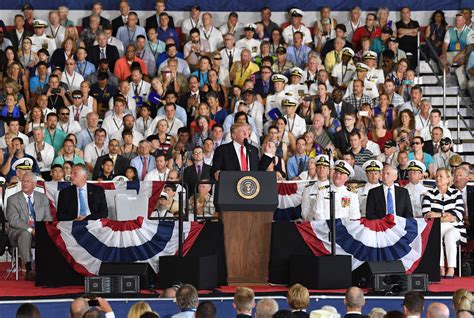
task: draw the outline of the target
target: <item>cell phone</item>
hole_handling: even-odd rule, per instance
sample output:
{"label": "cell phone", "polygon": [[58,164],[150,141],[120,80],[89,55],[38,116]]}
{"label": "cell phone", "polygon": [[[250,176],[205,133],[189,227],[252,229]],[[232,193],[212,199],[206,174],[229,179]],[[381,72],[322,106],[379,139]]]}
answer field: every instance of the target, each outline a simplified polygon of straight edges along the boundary
{"label": "cell phone", "polygon": [[89,299],[88,301],[88,305],[91,307],[95,307],[99,306],[99,303],[97,299]]}
{"label": "cell phone", "polygon": [[51,91],[52,94],[59,94],[61,92],[60,88],[52,88]]}
{"label": "cell phone", "polygon": [[369,114],[368,111],[359,111],[359,116],[364,117],[368,117]]}
{"label": "cell phone", "polygon": [[412,80],[404,80],[403,83],[405,85],[411,85],[415,82]]}

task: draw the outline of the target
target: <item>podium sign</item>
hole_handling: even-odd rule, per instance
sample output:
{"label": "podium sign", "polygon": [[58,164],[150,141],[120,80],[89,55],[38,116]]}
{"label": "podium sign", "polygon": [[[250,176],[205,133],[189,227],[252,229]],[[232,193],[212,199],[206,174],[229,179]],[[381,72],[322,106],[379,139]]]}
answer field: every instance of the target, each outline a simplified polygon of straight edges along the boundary
{"label": "podium sign", "polygon": [[218,210],[222,212],[222,219],[224,226],[224,232],[228,278],[228,284],[264,283],[268,282],[268,273],[271,238],[271,224],[273,220],[273,214],[278,204],[276,172],[253,171],[255,172],[221,171],[216,189],[216,198],[215,203]]}

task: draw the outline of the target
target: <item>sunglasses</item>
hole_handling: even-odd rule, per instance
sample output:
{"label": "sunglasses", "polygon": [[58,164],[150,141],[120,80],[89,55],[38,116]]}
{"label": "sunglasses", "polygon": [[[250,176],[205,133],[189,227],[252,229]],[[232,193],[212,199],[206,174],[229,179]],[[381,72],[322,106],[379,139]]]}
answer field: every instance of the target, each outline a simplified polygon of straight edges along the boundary
{"label": "sunglasses", "polygon": [[423,143],[419,142],[412,142],[411,145],[420,145]]}
{"label": "sunglasses", "polygon": [[74,96],[71,98],[76,99],[80,99],[83,97],[81,96]]}
{"label": "sunglasses", "polygon": [[193,154],[198,155],[196,154],[200,154],[204,153],[201,151],[197,151],[199,152],[193,152]]}
{"label": "sunglasses", "polygon": [[60,115],[67,116],[69,116],[69,113],[60,113]]}
{"label": "sunglasses", "polygon": [[212,59],[217,60],[222,60],[222,58],[220,57],[215,57]]}

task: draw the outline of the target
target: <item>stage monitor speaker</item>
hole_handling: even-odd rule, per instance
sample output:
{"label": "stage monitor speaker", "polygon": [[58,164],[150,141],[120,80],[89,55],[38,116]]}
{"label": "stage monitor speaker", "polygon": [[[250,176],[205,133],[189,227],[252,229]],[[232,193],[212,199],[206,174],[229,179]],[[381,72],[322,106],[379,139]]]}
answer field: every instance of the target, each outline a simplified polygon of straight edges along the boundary
{"label": "stage monitor speaker", "polygon": [[186,256],[182,257],[176,256],[163,256],[159,258],[159,270],[158,288],[163,289],[172,287],[176,282],[180,282],[184,284],[190,284],[199,289],[210,289],[218,287],[217,280],[217,259],[216,255],[212,255],[208,256]]}
{"label": "stage monitor speaker", "polygon": [[373,288],[375,285],[375,281],[374,279],[376,274],[405,274],[405,269],[402,262],[399,260],[395,261],[387,261],[367,262],[358,267],[357,269],[352,272],[352,281],[353,285],[363,288]]}
{"label": "stage monitor speaker", "polygon": [[103,276],[114,275],[126,275],[130,276],[132,275],[136,275],[140,276],[140,289],[151,289],[155,287],[156,275],[154,271],[148,263],[102,263],[99,271],[99,275]]}
{"label": "stage monitor speaker", "polygon": [[293,255],[290,259],[290,285],[299,283],[310,289],[338,289],[347,288],[352,285],[351,277],[352,257],[344,255],[329,256],[323,256],[319,257],[315,256]]}
{"label": "stage monitor speaker", "polygon": [[85,292],[92,294],[126,294],[137,293],[140,291],[139,287],[140,281],[140,277],[137,275],[109,275],[111,276],[88,277],[85,278]]}
{"label": "stage monitor speaker", "polygon": [[412,291],[423,292],[428,291],[429,278],[427,274],[411,274],[410,277],[410,283],[411,287],[410,290]]}

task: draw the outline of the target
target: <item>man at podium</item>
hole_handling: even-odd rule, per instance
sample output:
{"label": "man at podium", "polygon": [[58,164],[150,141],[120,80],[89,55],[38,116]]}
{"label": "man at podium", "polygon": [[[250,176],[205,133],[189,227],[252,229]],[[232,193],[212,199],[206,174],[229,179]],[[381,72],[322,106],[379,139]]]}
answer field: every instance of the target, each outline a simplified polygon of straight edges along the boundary
{"label": "man at podium", "polygon": [[250,125],[243,123],[235,123],[231,128],[230,133],[231,131],[232,142],[222,145],[216,148],[213,160],[213,164],[211,170],[211,175],[216,180],[218,180],[220,171],[265,171],[272,161],[276,151],[276,147],[274,143],[268,142],[263,145],[263,150],[264,154],[259,159],[259,149],[251,144],[247,141],[250,135]]}

